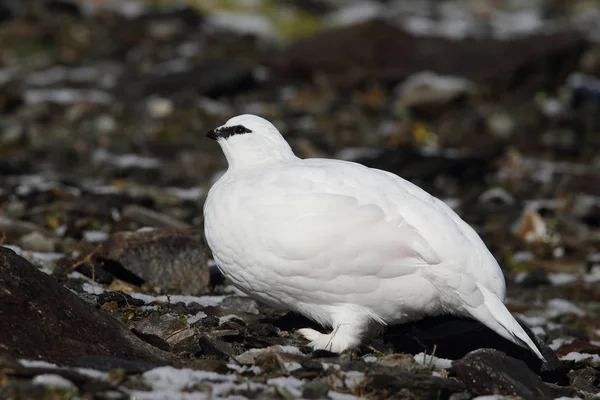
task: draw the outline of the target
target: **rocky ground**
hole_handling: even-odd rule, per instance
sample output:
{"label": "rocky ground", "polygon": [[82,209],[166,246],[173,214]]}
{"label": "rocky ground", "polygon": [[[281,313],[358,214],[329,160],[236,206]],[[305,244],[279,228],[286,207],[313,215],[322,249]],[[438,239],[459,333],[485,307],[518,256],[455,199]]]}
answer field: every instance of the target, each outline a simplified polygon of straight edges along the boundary
{"label": "rocky ground", "polygon": [[[0,399],[232,399],[255,398],[382,399],[389,398],[468,399],[485,395],[516,396],[527,399],[600,397],[600,151],[600,3],[586,0],[568,1],[271,1],[11,0],[0,2],[0,248]],[[202,235],[202,203],[207,190],[227,165],[218,147],[203,134],[234,115],[246,112],[263,115],[280,128],[299,156],[344,158],[398,173],[447,202],[480,233],[504,269],[508,286],[508,307],[536,335],[549,361],[545,364],[476,323],[444,316],[393,328],[350,354],[312,353],[295,330],[311,323],[300,317],[264,307],[233,289],[217,271]]]}

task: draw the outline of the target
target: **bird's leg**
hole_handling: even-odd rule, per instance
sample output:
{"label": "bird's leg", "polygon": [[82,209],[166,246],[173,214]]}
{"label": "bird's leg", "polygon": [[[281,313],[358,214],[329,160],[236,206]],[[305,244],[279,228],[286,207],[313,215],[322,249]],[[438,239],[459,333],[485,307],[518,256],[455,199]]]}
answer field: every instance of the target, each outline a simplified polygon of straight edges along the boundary
{"label": "bird's leg", "polygon": [[297,331],[310,341],[309,345],[315,350],[324,350],[339,353],[358,345],[366,332],[370,321],[368,316],[343,311],[334,315],[332,332],[328,334],[324,334],[309,328],[304,328]]}

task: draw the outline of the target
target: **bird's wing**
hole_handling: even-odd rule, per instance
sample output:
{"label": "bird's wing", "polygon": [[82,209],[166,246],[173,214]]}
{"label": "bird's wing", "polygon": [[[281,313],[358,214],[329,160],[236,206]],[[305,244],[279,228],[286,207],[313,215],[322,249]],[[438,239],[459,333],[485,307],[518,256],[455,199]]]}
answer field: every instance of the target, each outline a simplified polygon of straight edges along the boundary
{"label": "bird's wing", "polygon": [[[253,224],[259,227],[257,232],[271,257],[286,261],[287,270],[280,271],[286,276],[307,275],[306,264],[312,265],[310,272],[316,278],[328,279],[330,275],[345,273],[352,276],[376,276],[380,278],[391,278],[412,273],[419,267],[440,264],[440,258],[434,249],[413,225],[409,224],[402,214],[385,208],[387,199],[375,193],[362,198],[356,188],[361,188],[361,184],[350,182],[357,177],[344,176],[344,168],[332,170],[320,168],[307,168],[303,166],[274,174],[272,180],[266,177],[261,181],[266,183],[263,191],[259,189],[260,207],[253,207]],[[370,180],[365,176],[365,183]]]}

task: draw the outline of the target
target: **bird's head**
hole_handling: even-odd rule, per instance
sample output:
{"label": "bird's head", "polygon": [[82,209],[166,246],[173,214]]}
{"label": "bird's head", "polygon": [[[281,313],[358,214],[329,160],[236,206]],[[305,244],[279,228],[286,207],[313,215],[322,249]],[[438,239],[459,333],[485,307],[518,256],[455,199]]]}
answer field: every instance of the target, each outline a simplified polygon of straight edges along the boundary
{"label": "bird's head", "polygon": [[250,114],[244,114],[229,119],[225,124],[210,131],[205,135],[209,138],[216,140],[224,152],[230,168],[249,168],[257,165],[288,160],[295,158],[290,146],[275,126],[266,119]]}

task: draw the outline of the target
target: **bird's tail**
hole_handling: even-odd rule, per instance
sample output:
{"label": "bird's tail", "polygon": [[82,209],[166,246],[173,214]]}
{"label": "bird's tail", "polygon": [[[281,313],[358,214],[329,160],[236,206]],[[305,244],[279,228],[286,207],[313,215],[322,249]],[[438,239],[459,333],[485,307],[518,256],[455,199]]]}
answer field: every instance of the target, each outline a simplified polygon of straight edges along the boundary
{"label": "bird's tail", "polygon": [[476,307],[464,306],[464,310],[472,317],[485,325],[503,337],[523,347],[531,349],[541,360],[546,361],[538,348],[516,320],[500,299],[493,293],[481,284],[476,284],[484,297],[484,302]]}

